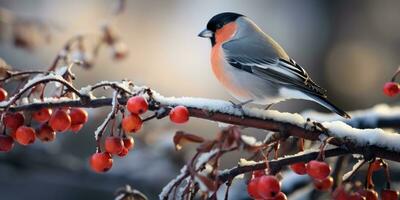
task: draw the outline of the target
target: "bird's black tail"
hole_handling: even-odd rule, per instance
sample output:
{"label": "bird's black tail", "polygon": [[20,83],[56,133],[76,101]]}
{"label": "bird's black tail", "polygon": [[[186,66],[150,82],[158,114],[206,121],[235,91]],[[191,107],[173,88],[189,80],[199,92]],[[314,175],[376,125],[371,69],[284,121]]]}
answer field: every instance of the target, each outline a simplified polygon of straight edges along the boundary
{"label": "bird's black tail", "polygon": [[334,112],[343,117],[348,119],[352,118],[347,113],[336,106],[330,102],[329,101],[327,98],[321,96],[311,95],[310,96],[311,98],[315,100],[315,101],[331,111]]}

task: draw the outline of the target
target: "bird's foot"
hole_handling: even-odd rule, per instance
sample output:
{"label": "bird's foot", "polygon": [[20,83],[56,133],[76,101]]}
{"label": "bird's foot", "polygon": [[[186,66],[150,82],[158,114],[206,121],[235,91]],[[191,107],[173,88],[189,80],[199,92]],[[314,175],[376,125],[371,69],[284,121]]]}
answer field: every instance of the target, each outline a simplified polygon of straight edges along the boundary
{"label": "bird's foot", "polygon": [[238,109],[239,109],[243,117],[245,113],[244,114],[243,106],[247,104],[252,102],[254,100],[249,100],[242,102],[241,102],[237,104],[232,101],[229,100],[230,103],[232,104],[233,108]]}

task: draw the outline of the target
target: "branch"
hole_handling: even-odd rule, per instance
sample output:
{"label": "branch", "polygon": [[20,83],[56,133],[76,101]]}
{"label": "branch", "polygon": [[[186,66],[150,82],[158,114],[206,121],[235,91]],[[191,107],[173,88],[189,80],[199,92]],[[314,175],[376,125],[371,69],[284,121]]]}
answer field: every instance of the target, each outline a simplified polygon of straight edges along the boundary
{"label": "branch", "polygon": [[[269,169],[273,172],[277,172],[284,166],[285,166],[300,162],[306,162],[316,159],[318,155],[320,150],[307,151],[308,153],[301,152],[292,156],[288,156],[274,160],[268,161]],[[221,182],[225,182],[233,179],[237,176],[245,173],[263,169],[267,168],[266,162],[259,162],[257,163],[244,165],[235,167],[221,172],[218,177]],[[333,157],[347,154],[352,153],[342,148],[335,148],[331,149],[325,151],[325,157]]]}
{"label": "branch", "polygon": [[[267,111],[255,108],[243,108],[243,116],[241,110],[236,108],[229,102],[218,100],[200,98],[184,97],[179,98],[171,97],[164,97],[156,92],[145,87],[141,87],[135,86],[130,89],[132,94],[146,93],[148,98],[157,102],[157,106],[151,105],[149,109],[154,111],[162,107],[173,107],[178,105],[182,105],[188,107],[191,116],[203,119],[231,124],[262,129],[277,132],[282,132],[288,135],[315,141],[325,137],[333,137],[330,143],[337,146],[346,147],[348,152],[362,154],[368,158],[377,157],[395,161],[400,161],[400,135],[384,131],[380,129],[355,129],[339,121],[319,123],[307,120],[298,114],[284,113],[271,110]],[[92,107],[111,106],[112,98],[104,98],[98,99],[94,98],[84,103],[77,100],[61,100],[49,99],[42,102],[16,106],[11,106],[10,111],[32,110],[47,107],[58,107],[62,106],[77,107]],[[121,105],[126,103],[127,97],[121,97],[117,100]]]}
{"label": "branch", "polygon": [[363,129],[368,128],[400,128],[400,106],[391,106],[384,104],[379,104],[364,110],[359,110],[348,112],[348,114],[353,118],[349,119],[345,119],[335,114],[329,113],[322,113],[314,111],[307,111],[302,113],[302,116],[315,120],[320,121],[342,121],[347,124],[355,128],[359,128]]}

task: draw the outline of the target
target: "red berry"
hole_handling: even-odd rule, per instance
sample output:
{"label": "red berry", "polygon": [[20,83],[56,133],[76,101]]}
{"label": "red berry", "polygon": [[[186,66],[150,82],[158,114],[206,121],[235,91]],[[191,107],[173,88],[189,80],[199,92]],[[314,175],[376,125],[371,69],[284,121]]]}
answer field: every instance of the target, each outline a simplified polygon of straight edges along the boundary
{"label": "red berry", "polygon": [[48,108],[43,108],[37,111],[32,114],[32,118],[39,122],[43,123],[48,121],[50,119],[52,112],[52,110]]}
{"label": "red berry", "polygon": [[127,155],[129,150],[127,148],[123,148],[123,149],[118,155],[119,157],[123,157]]}
{"label": "red berry", "polygon": [[251,179],[247,186],[247,191],[250,197],[254,198],[255,199],[262,198],[258,191],[258,183],[260,179],[261,178],[255,178]]}
{"label": "red berry", "polygon": [[123,150],[124,146],[123,140],[121,138],[117,137],[107,137],[105,141],[105,148],[106,152],[110,153],[111,154],[119,154]]}
{"label": "red berry", "polygon": [[6,100],[7,96],[8,96],[8,92],[4,89],[0,87],[0,101],[2,101]]}
{"label": "red berry", "polygon": [[330,166],[326,163],[322,161],[312,160],[306,166],[307,171],[308,175],[315,179],[323,180],[324,179],[328,177],[331,171],[331,170]]}
{"label": "red berry", "polygon": [[396,95],[400,92],[398,84],[394,82],[388,82],[386,83],[385,83],[383,91],[387,96],[392,97]]}
{"label": "red berry", "polygon": [[261,197],[266,199],[270,198],[274,198],[280,191],[280,183],[278,179],[274,176],[269,175],[265,175],[265,176],[260,177],[257,185],[258,193]]}
{"label": "red berry", "polygon": [[260,177],[265,175],[265,170],[257,170],[252,172],[252,177],[255,178]]}
{"label": "red berry", "polygon": [[371,189],[364,189],[358,192],[359,193],[363,196],[368,200],[378,200],[378,194],[375,190]]}
{"label": "red berry", "polygon": [[124,147],[128,150],[132,149],[134,146],[134,139],[132,137],[128,136],[125,138],[123,138],[123,141]]}
{"label": "red berry", "polygon": [[128,133],[135,132],[139,131],[140,130],[142,126],[142,122],[141,118],[137,115],[136,114],[132,114],[128,116],[125,116],[122,121],[122,127],[124,131]]}
{"label": "red berry", "polygon": [[147,101],[144,97],[140,96],[135,96],[128,99],[127,103],[126,107],[128,111],[134,114],[141,114],[145,113],[148,109],[148,105]]}
{"label": "red berry", "polygon": [[366,197],[363,196],[357,192],[352,194],[348,197],[349,198],[344,200],[367,200]]}
{"label": "red berry", "polygon": [[113,160],[110,154],[106,152],[101,152],[103,153],[96,153],[91,156],[90,161],[90,165],[92,169],[93,170],[98,173],[106,172],[107,171],[111,168],[113,164]]}
{"label": "red berry", "polygon": [[381,193],[381,199],[384,200],[398,200],[399,196],[399,192],[397,190],[383,189]]}
{"label": "red berry", "polygon": [[69,129],[71,131],[75,133],[79,132],[82,128],[84,125],[85,124],[74,124],[76,125],[71,125]]}
{"label": "red berry", "polygon": [[16,129],[14,130],[13,128],[10,133],[10,136],[14,139],[12,140],[16,140]]}
{"label": "red berry", "polygon": [[306,166],[304,162],[300,162],[298,163],[297,163],[290,165],[291,170],[297,174],[302,175],[306,174],[307,173],[306,168]]}
{"label": "red berry", "polygon": [[28,145],[34,143],[36,137],[35,136],[35,130],[33,128],[25,126],[20,126],[16,131],[16,139],[19,144],[24,145]]}
{"label": "red berry", "polygon": [[83,124],[87,122],[88,120],[88,114],[84,109],[80,108],[71,108],[69,114],[71,118],[71,124],[74,125],[79,124]]}
{"label": "red berry", "polygon": [[4,116],[3,121],[4,125],[8,128],[16,130],[16,129],[24,124],[24,116],[20,113],[6,113]]}
{"label": "red berry", "polygon": [[55,140],[56,136],[56,132],[46,123],[45,123],[43,124],[42,124],[37,132],[37,136],[41,141],[45,142],[49,142]]}
{"label": "red berry", "polygon": [[171,121],[179,124],[187,122],[189,119],[189,110],[184,106],[176,106],[170,111],[169,116]]}
{"label": "red berry", "polygon": [[332,195],[332,199],[335,200],[350,200],[350,194],[345,190],[345,186],[343,185],[338,186],[333,192]]}
{"label": "red berry", "polygon": [[71,118],[67,113],[67,112],[62,109],[57,109],[52,115],[49,121],[49,124],[50,126],[54,131],[61,132],[68,130],[68,129],[71,125]]}
{"label": "red berry", "polygon": [[0,152],[7,152],[11,150],[12,149],[14,145],[14,141],[12,137],[10,136],[4,135],[0,135]]}
{"label": "red berry", "polygon": [[282,192],[279,192],[274,199],[275,200],[287,200],[287,196]]}
{"label": "red berry", "polygon": [[315,179],[313,180],[314,186],[317,190],[325,191],[329,189],[333,186],[333,179],[330,175],[328,178],[321,180]]}

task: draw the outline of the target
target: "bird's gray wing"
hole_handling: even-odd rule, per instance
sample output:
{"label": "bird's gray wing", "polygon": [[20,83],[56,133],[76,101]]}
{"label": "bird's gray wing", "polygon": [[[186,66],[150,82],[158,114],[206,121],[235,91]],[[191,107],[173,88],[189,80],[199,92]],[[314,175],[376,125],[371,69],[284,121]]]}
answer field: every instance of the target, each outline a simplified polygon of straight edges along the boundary
{"label": "bird's gray wing", "polygon": [[270,47],[268,41],[264,40],[250,40],[245,38],[241,38],[224,43],[222,46],[226,59],[233,67],[253,74],[261,78],[286,87],[296,89],[311,94],[324,97],[326,96],[326,91],[311,80],[311,78],[305,70],[291,59],[287,60],[280,57],[278,52],[274,51],[274,49]]}

